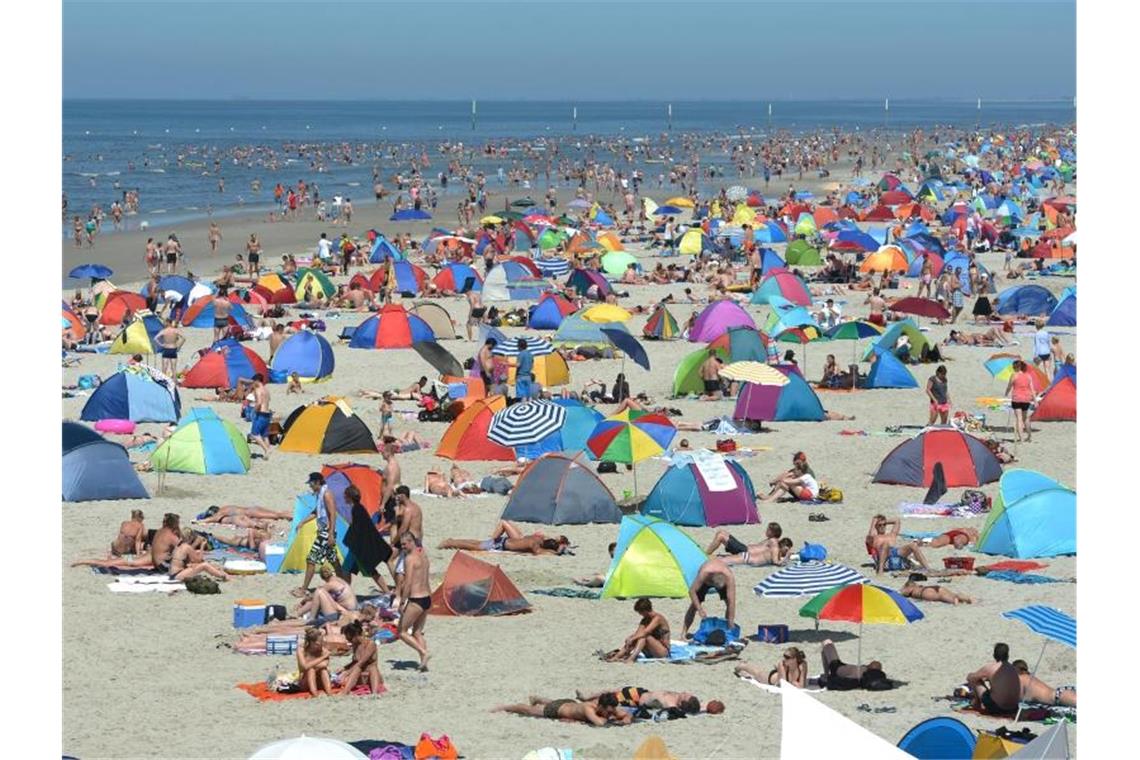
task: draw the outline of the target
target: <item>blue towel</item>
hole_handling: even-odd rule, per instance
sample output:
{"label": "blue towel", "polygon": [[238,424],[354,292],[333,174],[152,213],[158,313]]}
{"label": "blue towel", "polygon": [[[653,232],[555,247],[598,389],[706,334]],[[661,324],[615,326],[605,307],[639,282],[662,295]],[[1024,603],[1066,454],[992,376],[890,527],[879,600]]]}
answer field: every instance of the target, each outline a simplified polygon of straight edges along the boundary
{"label": "blue towel", "polygon": [[1026,573],[1019,573],[1011,571],[990,571],[985,574],[985,578],[1021,584],[1039,584],[1064,582],[1062,580],[1041,575]]}

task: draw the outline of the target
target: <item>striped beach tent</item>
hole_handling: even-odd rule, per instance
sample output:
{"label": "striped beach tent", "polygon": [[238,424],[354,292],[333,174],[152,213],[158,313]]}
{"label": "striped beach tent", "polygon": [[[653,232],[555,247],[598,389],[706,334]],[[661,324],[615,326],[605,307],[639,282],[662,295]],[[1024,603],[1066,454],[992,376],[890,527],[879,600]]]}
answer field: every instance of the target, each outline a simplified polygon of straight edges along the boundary
{"label": "striped beach tent", "polygon": [[562,258],[540,258],[534,259],[534,262],[541,273],[544,277],[552,278],[565,276],[570,272],[571,266],[569,260]]}
{"label": "striped beach tent", "polygon": [[793,564],[774,572],[754,587],[754,592],[760,597],[795,597],[816,594],[833,587],[854,584],[868,583],[869,579],[853,569],[841,564],[811,561]]}

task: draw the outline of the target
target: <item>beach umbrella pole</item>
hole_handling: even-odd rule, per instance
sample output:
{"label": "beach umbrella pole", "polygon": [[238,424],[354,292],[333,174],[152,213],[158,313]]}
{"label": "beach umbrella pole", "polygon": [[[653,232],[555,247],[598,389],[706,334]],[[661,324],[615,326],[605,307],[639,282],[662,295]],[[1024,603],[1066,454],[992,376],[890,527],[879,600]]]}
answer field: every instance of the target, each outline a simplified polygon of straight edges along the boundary
{"label": "beach umbrella pole", "polygon": [[[1043,658],[1048,641],[1047,637],[1043,642],[1042,648],[1038,658],[1031,672],[1031,676],[1035,677],[1037,671]],[[1019,706],[1014,719],[1015,724],[1019,719],[1022,709],[1019,700]]]}
{"label": "beach umbrella pole", "polygon": [[857,666],[861,666],[862,659],[861,658],[862,641],[863,633],[863,623],[860,621],[859,639],[857,647]]}

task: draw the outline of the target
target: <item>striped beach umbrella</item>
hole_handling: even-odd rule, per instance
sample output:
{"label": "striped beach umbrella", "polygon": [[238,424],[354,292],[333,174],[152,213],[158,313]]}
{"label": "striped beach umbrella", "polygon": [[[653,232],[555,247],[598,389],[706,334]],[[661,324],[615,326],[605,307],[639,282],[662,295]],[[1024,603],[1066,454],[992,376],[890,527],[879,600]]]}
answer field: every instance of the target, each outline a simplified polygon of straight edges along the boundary
{"label": "striped beach umbrella", "polygon": [[[535,357],[554,353],[554,347],[550,342],[543,338],[535,336],[522,336],[527,342],[527,350]],[[517,357],[519,352],[516,338],[507,338],[498,342],[492,349],[492,354],[507,357]]]}
{"label": "striped beach umbrella", "polygon": [[[660,414],[630,410],[626,410],[616,415],[605,418],[596,425],[587,442],[587,447],[596,459],[634,465],[641,460],[660,454],[672,441],[676,433],[676,428],[668,418]],[[635,493],[637,488],[636,468],[634,468]]]}
{"label": "striped beach umbrella", "polygon": [[541,257],[533,260],[544,277],[562,277],[569,273],[571,268],[570,263],[567,259],[561,258],[545,258]]}
{"label": "striped beach umbrella", "polygon": [[489,440],[507,447],[519,447],[534,446],[557,434],[566,420],[566,410],[561,406],[545,400],[531,400],[504,408],[493,415],[488,428],[487,436]]}
{"label": "striped beach umbrella", "polygon": [[[1002,613],[1003,618],[1017,620],[1025,624],[1031,631],[1045,637],[1040,655],[1030,675],[1035,676],[1049,640],[1057,641],[1073,649],[1076,649],[1076,619],[1054,608],[1042,605],[1031,605]],[[1020,706],[1014,720],[1020,717]]]}
{"label": "striped beach umbrella", "polygon": [[813,562],[799,562],[774,572],[754,587],[754,591],[758,596],[783,598],[813,595],[832,588],[856,584],[867,584],[869,580],[857,571],[845,565],[812,561]]}
{"label": "striped beach umbrella", "polygon": [[790,382],[786,375],[763,362],[749,360],[734,362],[723,367],[720,371],[720,376],[733,380],[763,385],[785,386]]}

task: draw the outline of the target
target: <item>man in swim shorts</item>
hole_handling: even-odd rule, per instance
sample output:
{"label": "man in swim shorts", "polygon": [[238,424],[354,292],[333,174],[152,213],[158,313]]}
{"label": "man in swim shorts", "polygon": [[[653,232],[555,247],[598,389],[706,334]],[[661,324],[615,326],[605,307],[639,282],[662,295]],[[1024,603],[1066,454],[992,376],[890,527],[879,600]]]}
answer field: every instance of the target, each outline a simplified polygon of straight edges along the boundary
{"label": "man in swim shorts", "polygon": [[722,391],[720,372],[722,361],[717,355],[715,349],[709,348],[707,357],[701,365],[699,372],[703,384],[704,392],[703,398],[710,400],[720,398]]}
{"label": "man in swim shorts", "polygon": [[782,528],[777,522],[770,522],[767,527],[765,539],[758,544],[745,544],[725,530],[718,530],[706,551],[707,555],[712,556],[718,548],[723,547],[727,554],[718,557],[730,565],[741,564],[760,566],[783,564],[793,545],[792,540],[782,538]]}
{"label": "man in swim shorts", "polygon": [[1004,643],[997,643],[993,651],[993,661],[967,676],[967,684],[973,694],[975,708],[987,713],[997,715],[1013,715],[1018,710],[1021,693],[1021,684],[1018,671],[1009,662],[1009,646]]}
{"label": "man in swim shorts", "polygon": [[427,671],[427,663],[430,658],[423,631],[431,604],[430,573],[428,557],[412,532],[404,532],[399,539],[404,558],[404,572],[397,585],[396,598],[403,600],[398,630],[400,640],[416,651],[420,658],[420,671]]}
{"label": "man in swim shorts", "polygon": [[735,614],[736,598],[735,577],[729,565],[722,558],[711,558],[702,564],[689,590],[690,605],[684,616],[683,637],[687,639],[695,617],[699,614],[702,619],[708,617],[703,605],[709,591],[715,591],[726,605],[726,620],[729,627],[735,625]]}
{"label": "man in swim shorts", "polygon": [[249,436],[250,440],[262,448],[266,460],[269,456],[270,446],[267,436],[272,419],[272,413],[269,408],[270,398],[264,375],[257,373],[252,377],[252,391],[254,398],[254,413]]}
{"label": "man in swim shorts", "polygon": [[618,709],[617,701],[613,693],[599,695],[596,706],[591,702],[563,699],[550,700],[538,697],[531,697],[529,704],[502,705],[495,708],[491,712],[508,712],[525,716],[555,720],[575,721],[600,726],[604,726],[611,722],[616,723],[627,724],[632,721],[632,716],[627,712]]}

